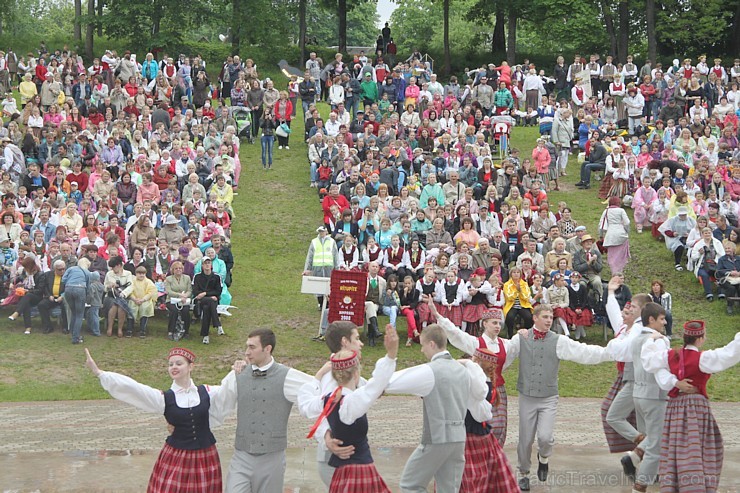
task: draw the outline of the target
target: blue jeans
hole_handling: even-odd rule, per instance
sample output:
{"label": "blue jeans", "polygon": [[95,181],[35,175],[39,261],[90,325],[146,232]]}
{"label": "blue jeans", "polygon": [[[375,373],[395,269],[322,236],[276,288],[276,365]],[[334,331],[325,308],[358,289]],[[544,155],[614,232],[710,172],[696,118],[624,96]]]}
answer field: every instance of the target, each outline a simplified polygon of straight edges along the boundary
{"label": "blue jeans", "polygon": [[594,171],[604,170],[606,166],[605,163],[583,163],[581,170],[581,182],[586,183],[590,183],[591,173]]}
{"label": "blue jeans", "polygon": [[263,166],[271,166],[272,164],[273,156],[274,136],[267,136],[263,135],[261,138],[262,160]]}
{"label": "blue jeans", "polygon": [[72,342],[75,343],[81,339],[81,329],[82,323],[85,313],[86,289],[84,287],[72,286],[65,289],[64,297],[69,309],[70,317],[70,321],[69,325],[72,336]]}
{"label": "blue jeans", "polygon": [[311,101],[307,100],[302,100],[302,105],[304,117],[304,121],[305,121],[309,107],[312,103]]}
{"label": "blue jeans", "polygon": [[310,165],[310,172],[311,182],[314,183],[319,181],[318,178],[318,173],[317,171],[319,164],[315,163],[316,162],[311,162]]}
{"label": "blue jeans", "polygon": [[662,99],[656,99],[656,100],[652,102],[652,113],[653,121],[657,120],[659,115],[662,108]]}
{"label": "blue jeans", "polygon": [[354,97],[353,95],[353,97],[345,99],[345,104],[346,108],[350,109],[351,111],[352,118],[354,119],[358,110],[359,110],[359,97]]}
{"label": "blue jeans", "polygon": [[95,306],[91,306],[86,309],[86,318],[88,329],[91,332],[95,335],[100,335],[99,326],[100,322],[99,311],[100,307]]}
{"label": "blue jeans", "polygon": [[704,268],[700,268],[697,273],[697,277],[701,279],[703,289],[704,289],[705,296],[713,295],[713,283],[710,278],[711,274]]}
{"label": "blue jeans", "polygon": [[382,312],[384,315],[388,315],[390,319],[390,323],[395,329],[396,325],[396,321],[398,312],[398,307],[396,306],[383,306],[382,308]]}

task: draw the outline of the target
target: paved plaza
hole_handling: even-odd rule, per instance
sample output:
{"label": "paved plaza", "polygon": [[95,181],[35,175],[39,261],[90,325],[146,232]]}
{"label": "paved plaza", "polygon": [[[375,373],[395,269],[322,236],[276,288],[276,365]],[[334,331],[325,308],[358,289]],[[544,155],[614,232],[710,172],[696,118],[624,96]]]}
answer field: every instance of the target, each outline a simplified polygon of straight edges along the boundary
{"label": "paved plaza", "polygon": [[[0,493],[95,492],[139,493],[145,491],[151,469],[167,433],[164,417],[144,413],[114,400],[0,404]],[[561,398],[558,411],[555,454],[552,459],[548,484],[542,485],[533,480],[533,492],[607,492],[630,493],[630,483],[622,477],[617,456],[608,454],[599,415],[600,401],[595,399]],[[398,491],[398,481],[406,459],[419,441],[421,429],[421,399],[409,397],[385,396],[370,411],[370,438],[377,467],[393,491]],[[316,473],[314,443],[304,438],[311,424],[294,411],[290,421],[286,492],[307,493],[324,491]],[[713,410],[723,434],[725,445],[725,458],[720,493],[740,493],[740,416],[737,403],[713,403]],[[215,430],[225,474],[232,454],[236,420],[233,415],[223,427]],[[517,399],[512,397],[509,402],[509,433],[505,449],[512,466],[516,466],[516,443],[518,435]]]}

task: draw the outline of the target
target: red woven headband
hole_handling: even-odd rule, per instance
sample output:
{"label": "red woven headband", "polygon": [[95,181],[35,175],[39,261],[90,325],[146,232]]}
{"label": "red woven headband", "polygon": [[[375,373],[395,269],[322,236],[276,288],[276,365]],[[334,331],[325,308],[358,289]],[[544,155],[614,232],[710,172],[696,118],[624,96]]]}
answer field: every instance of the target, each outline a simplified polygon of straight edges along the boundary
{"label": "red woven headband", "polygon": [[182,356],[191,363],[195,363],[196,356],[190,351],[184,348],[175,347],[171,349],[168,356],[168,359],[174,356]]}
{"label": "red woven headband", "polygon": [[336,371],[346,370],[358,365],[359,363],[359,357],[357,351],[352,351],[352,353],[349,357],[342,359],[337,358],[333,356],[331,357],[332,370],[338,370]]}
{"label": "red woven headband", "polygon": [[705,335],[705,322],[700,320],[692,320],[694,321],[689,321],[684,324],[684,335],[689,336],[696,337],[700,337]]}

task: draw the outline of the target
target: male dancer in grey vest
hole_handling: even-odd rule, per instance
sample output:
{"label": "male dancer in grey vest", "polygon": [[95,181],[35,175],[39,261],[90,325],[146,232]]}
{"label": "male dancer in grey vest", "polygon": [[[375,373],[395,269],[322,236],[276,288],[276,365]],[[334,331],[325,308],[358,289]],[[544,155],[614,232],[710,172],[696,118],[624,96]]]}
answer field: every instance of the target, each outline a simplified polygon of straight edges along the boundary
{"label": "male dancer in grey vest", "polygon": [[[661,305],[650,302],[642,309],[641,316],[644,327],[632,341],[631,346],[635,379],[634,383],[633,396],[636,413],[645,425],[642,431],[646,436],[635,452],[642,455],[642,459],[637,470],[633,492],[643,493],[647,490],[647,486],[654,483],[657,476],[667,399],[667,391],[662,390],[656,382],[655,375],[646,371],[641,360],[641,352],[644,344],[656,333],[665,334],[665,311]],[[670,347],[670,341],[665,338],[666,344]]]}
{"label": "male dancer in grey vest", "polygon": [[488,420],[491,415],[491,405],[486,400],[487,387],[485,375],[475,369],[473,362],[456,362],[446,349],[447,338],[443,329],[437,323],[426,327],[420,337],[421,351],[431,362],[396,372],[388,387],[391,392],[417,395],[423,398],[423,429],[421,443],[408,459],[400,480],[400,488],[403,493],[426,493],[429,482],[434,477],[437,493],[456,493],[460,489],[465,461],[464,454],[466,436],[464,423],[467,409],[477,419],[487,411]]}
{"label": "male dancer in grey vest", "polygon": [[552,308],[546,304],[540,304],[533,309],[534,326],[524,336],[518,333],[511,340],[511,344],[507,352],[505,369],[519,356],[519,373],[517,387],[519,394],[519,439],[517,451],[520,476],[519,485],[522,491],[530,491],[530,478],[531,454],[536,433],[538,443],[538,479],[542,482],[546,481],[549,469],[548,463],[554,443],[554,428],[558,398],[558,370],[561,359],[584,364],[598,364],[612,359],[605,347],[583,344],[549,330],[553,321]]}
{"label": "male dancer in grey vest", "polygon": [[272,356],[276,343],[275,333],[268,329],[256,329],[249,334],[245,353],[248,366],[237,375],[233,372],[226,376],[222,385],[230,395],[230,405],[237,404],[237,425],[234,454],[230,465],[225,489],[226,493],[282,493],[286,463],[285,452],[287,445],[287,425],[292,406],[296,401],[298,392],[301,386],[311,381],[313,377],[275,362]]}
{"label": "male dancer in grey vest", "polygon": [[[633,358],[631,347],[633,339],[643,330],[641,312],[644,307],[652,299],[646,294],[637,294],[632,297],[629,313],[623,317],[619,310],[619,305],[614,295],[615,291],[623,282],[623,277],[615,276],[609,281],[606,309],[610,322],[615,333],[615,338],[608,343],[607,348],[615,361],[624,363],[623,380],[624,384],[613,400],[607,414],[606,421],[618,434],[638,445],[646,437],[627,420],[635,409],[633,396],[634,378]],[[621,462],[625,475],[633,478],[641,459],[636,451],[631,451],[621,457]],[[644,429],[644,425],[640,416],[636,414],[637,428]]]}

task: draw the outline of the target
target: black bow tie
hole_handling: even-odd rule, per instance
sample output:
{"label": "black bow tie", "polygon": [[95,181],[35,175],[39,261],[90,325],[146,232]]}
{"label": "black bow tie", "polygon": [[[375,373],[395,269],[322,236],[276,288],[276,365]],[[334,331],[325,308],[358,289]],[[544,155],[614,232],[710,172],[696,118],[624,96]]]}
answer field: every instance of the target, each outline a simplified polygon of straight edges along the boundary
{"label": "black bow tie", "polygon": [[267,375],[267,370],[265,370],[253,369],[252,372],[253,377],[263,377]]}

